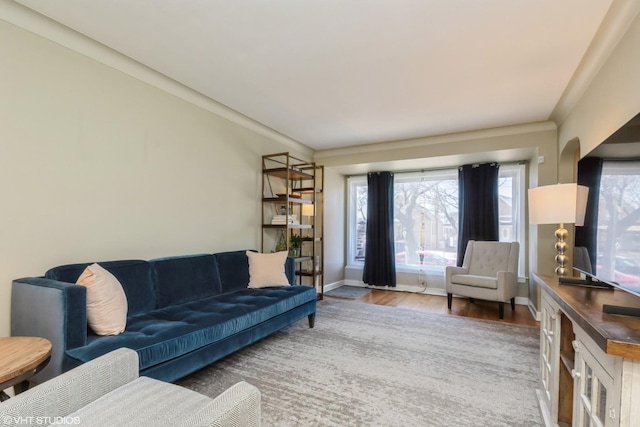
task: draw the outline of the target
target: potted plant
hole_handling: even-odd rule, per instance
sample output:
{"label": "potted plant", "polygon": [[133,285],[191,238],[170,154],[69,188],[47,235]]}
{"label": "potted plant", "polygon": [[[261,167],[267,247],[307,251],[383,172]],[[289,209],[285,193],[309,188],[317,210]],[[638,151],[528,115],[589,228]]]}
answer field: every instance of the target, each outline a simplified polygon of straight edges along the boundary
{"label": "potted plant", "polygon": [[289,241],[290,245],[290,255],[294,257],[296,257],[300,256],[300,252],[303,240],[303,239],[302,235],[292,234]]}

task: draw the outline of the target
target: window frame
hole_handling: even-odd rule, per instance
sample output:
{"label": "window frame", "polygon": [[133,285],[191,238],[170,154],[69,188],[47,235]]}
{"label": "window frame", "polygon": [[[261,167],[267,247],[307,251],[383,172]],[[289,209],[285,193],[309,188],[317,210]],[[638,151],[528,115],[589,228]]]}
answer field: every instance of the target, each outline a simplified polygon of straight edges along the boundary
{"label": "window frame", "polygon": [[[513,233],[514,241],[520,242],[519,271],[519,276],[524,278],[525,266],[526,234],[525,214],[526,186],[526,164],[521,162],[518,163],[500,164],[500,174],[509,174],[513,180],[511,197],[514,208],[512,216],[514,224]],[[346,247],[347,262],[346,268],[363,269],[364,261],[356,260],[357,242],[357,221],[355,192],[358,186],[367,185],[367,175],[357,175],[347,177],[347,237]],[[396,264],[396,271],[400,273],[430,273],[439,274],[444,273],[444,267],[439,267],[419,265]],[[453,172],[457,174],[457,168],[444,168],[431,170],[405,172],[401,171],[394,171],[396,178],[406,174],[414,174],[417,178],[423,173],[439,174],[444,176],[449,175]]]}

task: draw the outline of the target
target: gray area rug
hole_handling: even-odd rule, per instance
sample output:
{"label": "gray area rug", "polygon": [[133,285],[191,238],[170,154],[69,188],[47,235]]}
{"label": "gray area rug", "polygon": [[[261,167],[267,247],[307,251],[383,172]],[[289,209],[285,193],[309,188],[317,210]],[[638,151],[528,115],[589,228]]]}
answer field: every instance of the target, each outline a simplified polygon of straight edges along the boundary
{"label": "gray area rug", "polygon": [[324,294],[328,296],[349,299],[356,299],[360,297],[370,293],[371,291],[369,288],[349,286],[344,285],[326,292]]}
{"label": "gray area rug", "polygon": [[241,379],[255,385],[261,390],[263,426],[272,426],[469,426],[542,426],[535,395],[538,366],[539,331],[534,328],[355,302],[328,299],[319,302],[315,328],[310,330],[305,319],[177,382],[183,386],[213,397]]}

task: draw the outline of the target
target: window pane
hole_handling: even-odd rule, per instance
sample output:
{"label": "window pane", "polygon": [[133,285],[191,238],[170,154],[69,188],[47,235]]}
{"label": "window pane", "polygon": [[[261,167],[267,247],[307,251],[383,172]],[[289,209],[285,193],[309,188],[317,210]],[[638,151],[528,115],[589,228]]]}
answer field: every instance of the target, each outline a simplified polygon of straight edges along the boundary
{"label": "window pane", "polygon": [[[396,259],[396,266],[412,269],[444,270],[446,265],[454,265],[456,261],[458,233],[458,169],[443,170],[412,173],[396,173],[394,177],[394,228]],[[499,201],[500,241],[519,241],[521,222],[521,177],[525,172],[524,167],[517,165],[500,166]],[[350,203],[349,213],[351,262],[360,263],[364,261],[365,253],[367,201],[367,186],[366,177],[354,177],[349,179]]]}
{"label": "window pane", "polygon": [[447,265],[454,265],[457,248],[458,223],[458,187],[456,170],[428,172],[420,174],[399,174],[395,175],[394,194],[394,224],[396,259],[396,264],[418,267],[429,266],[443,269]]}
{"label": "window pane", "polygon": [[526,168],[524,164],[516,165],[501,165],[499,171],[499,231],[500,233],[499,240],[503,242],[520,242],[520,251],[518,269],[521,274],[525,271],[525,246],[524,241],[525,229],[524,214],[525,198],[527,191],[525,187],[525,180]]}
{"label": "window pane", "polygon": [[586,365],[585,379],[584,394],[588,401],[591,402],[592,390],[593,372],[590,366]]}
{"label": "window pane", "polygon": [[366,241],[367,219],[367,181],[366,177],[349,178],[349,195],[350,199],[349,218],[350,238],[351,246],[349,250],[349,255],[352,261],[362,263],[364,260],[364,253]]}
{"label": "window pane", "polygon": [[514,207],[513,186],[514,178],[511,173],[505,176],[501,174],[498,185],[499,203],[499,240],[503,242],[510,242],[515,240],[514,219]]}
{"label": "window pane", "polygon": [[366,231],[367,198],[367,186],[366,181],[363,183],[359,183],[354,186],[353,191],[355,199],[355,228],[356,226],[355,235],[355,245],[356,245],[354,257],[356,261],[364,261],[365,255]]}
{"label": "window pane", "polygon": [[598,409],[597,417],[604,425],[606,416],[607,398],[607,391],[603,384],[599,383],[599,395],[598,406],[597,411]]}
{"label": "window pane", "polygon": [[626,162],[604,161],[602,172],[598,213],[597,253],[596,274],[604,278],[610,279],[634,291],[640,292],[640,236],[640,161]]}

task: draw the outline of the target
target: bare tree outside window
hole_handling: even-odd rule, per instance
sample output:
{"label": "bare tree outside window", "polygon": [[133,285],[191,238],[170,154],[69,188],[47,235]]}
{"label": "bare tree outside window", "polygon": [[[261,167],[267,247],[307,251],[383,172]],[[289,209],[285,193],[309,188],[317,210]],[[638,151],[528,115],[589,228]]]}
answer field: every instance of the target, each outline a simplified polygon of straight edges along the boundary
{"label": "bare tree outside window", "polygon": [[366,231],[367,211],[367,186],[366,182],[355,187],[356,233],[356,247],[355,260],[360,261],[364,261],[365,255]]}
{"label": "bare tree outside window", "polygon": [[[407,173],[396,173],[394,181],[394,225],[396,260],[396,266],[419,269],[423,267],[444,270],[445,265],[454,265],[456,260],[458,233],[458,169]],[[500,202],[500,241],[516,241],[517,236],[514,218],[517,208],[518,177],[520,172],[517,167],[506,168],[500,172],[499,190]],[[366,238],[365,234],[367,217],[367,184],[365,178],[351,182],[351,226],[356,230],[352,230],[353,260],[357,262],[364,262]]]}
{"label": "bare tree outside window", "polygon": [[394,188],[394,209],[396,252],[396,263],[411,265],[429,265],[442,266],[454,264],[457,244],[458,224],[458,192],[457,175],[454,171],[446,174],[402,176],[396,175],[396,182]]}

